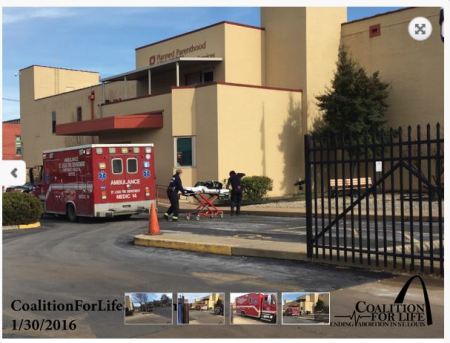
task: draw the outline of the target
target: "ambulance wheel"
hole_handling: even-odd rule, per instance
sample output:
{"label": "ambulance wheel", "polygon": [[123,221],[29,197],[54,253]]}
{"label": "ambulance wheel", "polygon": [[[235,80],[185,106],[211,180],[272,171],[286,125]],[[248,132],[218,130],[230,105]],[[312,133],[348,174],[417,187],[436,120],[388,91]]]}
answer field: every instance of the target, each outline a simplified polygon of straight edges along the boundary
{"label": "ambulance wheel", "polygon": [[67,207],[66,214],[67,212],[67,217],[70,222],[76,222],[78,219],[75,209],[75,208],[72,204],[68,204]]}

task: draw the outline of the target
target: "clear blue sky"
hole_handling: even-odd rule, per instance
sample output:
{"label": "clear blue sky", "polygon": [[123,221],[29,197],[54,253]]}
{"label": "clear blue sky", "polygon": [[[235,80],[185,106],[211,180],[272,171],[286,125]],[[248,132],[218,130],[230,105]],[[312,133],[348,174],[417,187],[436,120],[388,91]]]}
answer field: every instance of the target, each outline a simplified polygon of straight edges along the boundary
{"label": "clear blue sky", "polygon": [[[18,69],[34,64],[99,71],[103,77],[133,69],[135,60],[134,48],[146,44],[223,20],[235,21],[253,25],[260,25],[258,8],[114,8],[75,8],[3,8],[3,120],[18,118],[20,111],[18,100],[19,96],[19,86]],[[348,8],[348,19],[352,20],[392,10],[395,8],[382,7]]]}

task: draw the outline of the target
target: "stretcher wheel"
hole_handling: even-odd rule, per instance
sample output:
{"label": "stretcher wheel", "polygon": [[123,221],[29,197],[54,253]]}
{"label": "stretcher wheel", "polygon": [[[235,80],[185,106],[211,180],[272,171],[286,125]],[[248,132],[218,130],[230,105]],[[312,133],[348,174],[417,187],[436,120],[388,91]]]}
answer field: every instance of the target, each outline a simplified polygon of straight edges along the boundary
{"label": "stretcher wheel", "polygon": [[186,220],[188,220],[188,222],[191,218],[192,217],[188,214],[187,216],[186,214]]}
{"label": "stretcher wheel", "polygon": [[223,219],[224,218],[224,214],[222,213],[220,213],[220,218]]}
{"label": "stretcher wheel", "polygon": [[197,222],[198,221],[200,220],[200,216],[197,215],[196,218]]}

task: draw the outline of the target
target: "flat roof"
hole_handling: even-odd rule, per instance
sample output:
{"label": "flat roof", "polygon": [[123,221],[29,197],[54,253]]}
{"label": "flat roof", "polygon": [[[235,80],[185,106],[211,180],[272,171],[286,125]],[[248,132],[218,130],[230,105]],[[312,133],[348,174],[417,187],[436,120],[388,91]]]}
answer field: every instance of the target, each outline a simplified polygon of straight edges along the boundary
{"label": "flat roof", "polygon": [[5,120],[1,123],[6,124],[20,124],[20,118],[15,119]]}
{"label": "flat roof", "polygon": [[146,71],[154,69],[168,69],[169,66],[174,64],[178,62],[186,63],[201,62],[220,62],[224,60],[220,57],[180,57],[175,59],[162,63],[154,65],[151,65],[143,67],[126,72],[115,75],[101,79],[101,82],[122,81],[126,76],[128,80],[132,80],[146,75]]}
{"label": "flat roof", "polygon": [[34,64],[20,69],[19,68],[19,72],[26,69],[34,67],[39,67],[53,69],[58,69],[63,70],[74,71],[90,73],[94,73],[99,74],[99,72],[95,71],[86,70],[70,68],[61,67],[49,66]]}
{"label": "flat roof", "polygon": [[395,10],[389,11],[377,14],[370,16],[357,19],[343,23],[340,25],[345,25],[354,23],[362,21],[369,20],[375,18],[392,14],[416,8],[417,7],[404,7],[406,8],[402,8]]}
{"label": "flat roof", "polygon": [[135,50],[137,50],[141,49],[155,45],[174,39],[187,35],[204,30],[211,28],[218,25],[227,24],[237,26],[254,29],[263,30],[265,28],[256,26],[239,23],[230,21],[222,21],[190,31],[164,39],[142,46],[135,48]]}

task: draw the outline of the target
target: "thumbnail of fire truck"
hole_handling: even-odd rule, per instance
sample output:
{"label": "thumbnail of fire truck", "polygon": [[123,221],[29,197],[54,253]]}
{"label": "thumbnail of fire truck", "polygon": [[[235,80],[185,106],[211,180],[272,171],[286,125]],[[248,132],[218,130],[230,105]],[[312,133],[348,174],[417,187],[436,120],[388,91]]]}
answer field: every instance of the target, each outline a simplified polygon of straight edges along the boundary
{"label": "thumbnail of fire truck", "polygon": [[261,320],[269,321],[275,323],[277,313],[276,296],[272,294],[254,293],[249,293],[236,298],[235,303],[236,313],[242,316],[247,316],[257,318]]}
{"label": "thumbnail of fire truck", "polygon": [[91,144],[66,148],[43,151],[43,164],[40,174],[40,180],[35,184],[33,193],[43,201],[46,213],[66,215],[70,221],[75,221],[80,217],[105,217],[128,216],[148,211],[151,204],[156,202],[156,181],[154,161],[154,144]]}

